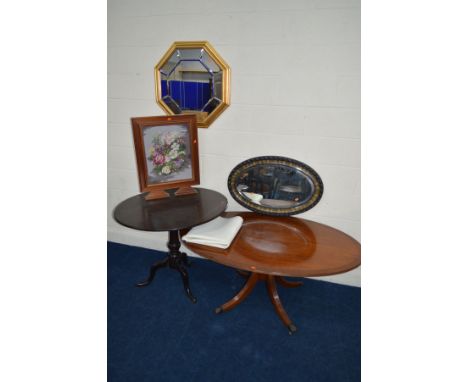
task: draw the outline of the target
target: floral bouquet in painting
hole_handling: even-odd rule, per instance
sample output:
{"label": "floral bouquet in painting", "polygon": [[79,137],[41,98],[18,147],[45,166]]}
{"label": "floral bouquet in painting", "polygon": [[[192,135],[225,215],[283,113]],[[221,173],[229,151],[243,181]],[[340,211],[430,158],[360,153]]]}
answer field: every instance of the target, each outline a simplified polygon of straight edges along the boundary
{"label": "floral bouquet in painting", "polygon": [[150,160],[154,166],[152,171],[158,175],[166,176],[175,173],[187,166],[188,162],[186,158],[186,146],[183,133],[179,132],[167,132],[160,134],[153,139],[148,160]]}

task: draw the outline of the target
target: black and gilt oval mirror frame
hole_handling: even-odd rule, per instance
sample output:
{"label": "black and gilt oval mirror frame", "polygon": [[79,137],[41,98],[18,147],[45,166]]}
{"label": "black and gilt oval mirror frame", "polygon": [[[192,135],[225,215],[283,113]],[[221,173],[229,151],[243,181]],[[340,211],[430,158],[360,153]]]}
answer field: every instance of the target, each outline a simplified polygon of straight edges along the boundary
{"label": "black and gilt oval mirror frame", "polygon": [[[314,207],[320,200],[323,194],[324,190],[323,182],[317,172],[307,165],[299,161],[290,158],[278,156],[262,156],[249,159],[238,164],[231,172],[228,178],[228,189],[233,198],[240,204],[250,210],[259,213],[274,216],[287,216],[302,213]],[[303,203],[294,207],[282,208],[275,208],[266,206],[262,206],[253,202],[242,196],[237,187],[236,181],[246,170],[259,165],[280,165],[293,168],[299,171],[307,178],[311,181],[314,187],[311,197]]]}

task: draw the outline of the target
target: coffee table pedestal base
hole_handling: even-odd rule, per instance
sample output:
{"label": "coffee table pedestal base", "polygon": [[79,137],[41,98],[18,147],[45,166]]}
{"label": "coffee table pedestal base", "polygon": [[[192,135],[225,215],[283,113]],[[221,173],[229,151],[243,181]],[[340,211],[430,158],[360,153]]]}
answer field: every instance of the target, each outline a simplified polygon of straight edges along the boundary
{"label": "coffee table pedestal base", "polygon": [[276,286],[276,282],[285,287],[297,287],[303,284],[300,282],[296,282],[285,280],[282,276],[266,275],[268,274],[251,273],[240,271],[237,272],[244,277],[247,277],[247,281],[239,293],[230,300],[214,310],[216,314],[219,314],[230,310],[238,305],[251,293],[258,281],[265,281],[269,297],[274,307],[276,312],[284,324],[288,329],[290,335],[292,335],[297,329],[290,319],[280,300]]}

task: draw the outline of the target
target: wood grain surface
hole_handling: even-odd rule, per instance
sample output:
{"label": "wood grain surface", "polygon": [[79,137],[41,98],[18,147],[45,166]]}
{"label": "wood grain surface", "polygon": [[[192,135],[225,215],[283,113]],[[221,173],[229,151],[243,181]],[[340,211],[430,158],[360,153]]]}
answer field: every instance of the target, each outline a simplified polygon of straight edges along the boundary
{"label": "wood grain surface", "polygon": [[304,219],[292,217],[275,217],[249,212],[228,212],[221,215],[226,217],[241,216],[244,220],[244,224],[229,248],[223,249],[190,243],[183,243],[186,247],[199,255],[224,265],[251,272],[275,275],[305,277],[331,275],[345,272],[360,266],[360,244],[350,236],[332,227]]}

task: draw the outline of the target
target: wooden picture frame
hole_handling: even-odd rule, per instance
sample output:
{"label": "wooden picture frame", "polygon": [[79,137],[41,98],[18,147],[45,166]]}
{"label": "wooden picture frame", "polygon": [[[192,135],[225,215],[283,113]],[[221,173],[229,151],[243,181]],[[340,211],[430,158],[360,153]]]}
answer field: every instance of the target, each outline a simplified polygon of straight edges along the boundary
{"label": "wooden picture frame", "polygon": [[197,126],[196,115],[183,115],[175,116],[163,116],[139,117],[131,118],[140,188],[141,192],[150,192],[146,196],[147,200],[163,198],[171,196],[166,190],[173,189],[179,189],[175,192],[175,196],[193,194],[198,191],[190,186],[200,184]]}

